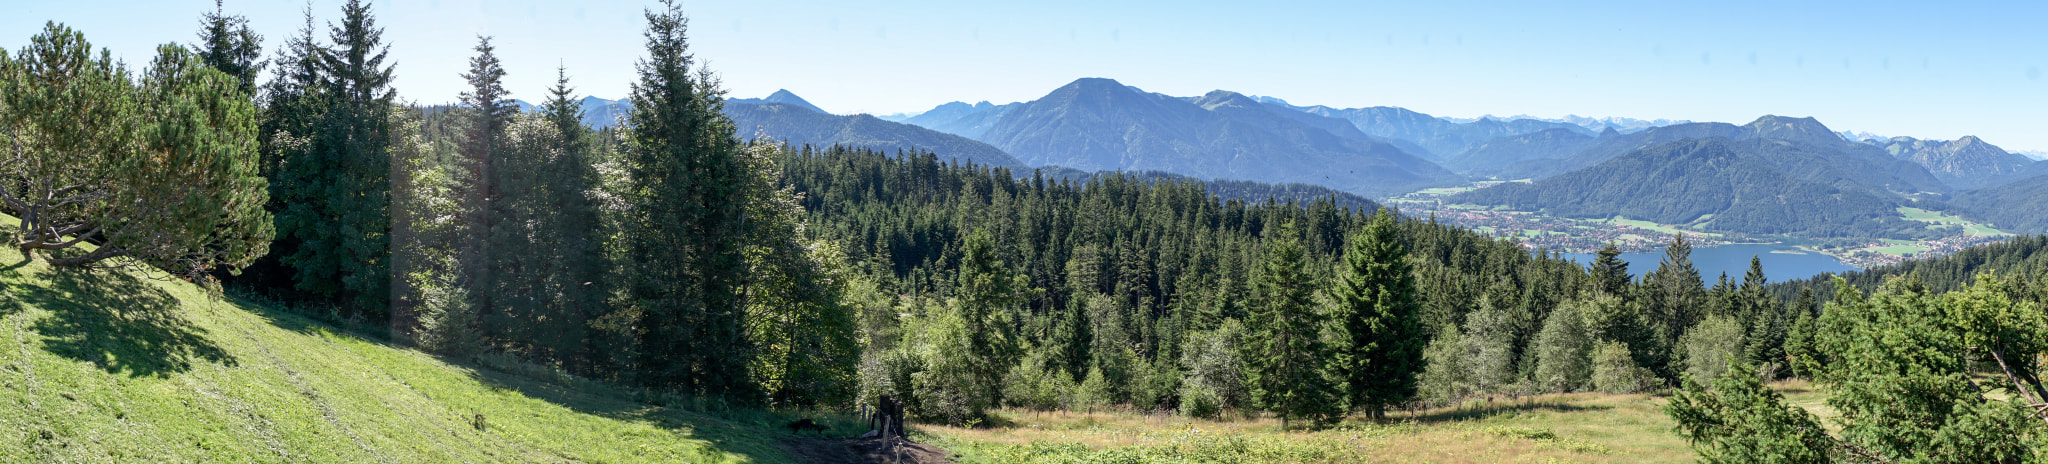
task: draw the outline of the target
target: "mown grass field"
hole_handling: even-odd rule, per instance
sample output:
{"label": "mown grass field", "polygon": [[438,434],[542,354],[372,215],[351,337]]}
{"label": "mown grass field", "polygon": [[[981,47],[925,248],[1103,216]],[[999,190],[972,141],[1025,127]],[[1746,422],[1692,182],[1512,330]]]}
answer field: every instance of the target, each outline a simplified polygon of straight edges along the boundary
{"label": "mown grass field", "polygon": [[519,375],[467,366],[350,334],[302,317],[253,304],[215,299],[194,285],[157,275],[51,269],[8,248],[0,249],[0,462],[787,462],[792,458],[777,444],[794,436],[776,428],[788,416],[756,411],[695,412],[632,400],[636,395],[601,384],[533,373]]}

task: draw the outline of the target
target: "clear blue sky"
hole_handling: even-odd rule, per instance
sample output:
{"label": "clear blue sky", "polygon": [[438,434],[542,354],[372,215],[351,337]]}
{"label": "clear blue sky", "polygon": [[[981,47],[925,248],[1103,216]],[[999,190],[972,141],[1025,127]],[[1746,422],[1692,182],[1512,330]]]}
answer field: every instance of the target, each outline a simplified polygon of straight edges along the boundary
{"label": "clear blue sky", "polygon": [[[1029,2],[752,0],[685,2],[694,50],[738,97],[758,97],[784,87],[835,113],[911,113],[953,100],[1007,102],[1033,99],[1078,77],[1110,77],[1152,92],[1193,96],[1216,88],[1340,107],[1397,105],[1440,116],[1568,114],[1744,122],[1763,114],[1814,116],[1835,129],[1942,139],[1974,134],[2010,150],[2048,150],[2048,1],[1853,2],[1741,1],[1730,2],[1172,1],[1054,0]],[[405,99],[424,102],[453,101],[476,34],[494,35],[515,97],[537,100],[562,63],[583,93],[614,99],[625,95],[642,48],[643,1],[574,1],[375,0],[375,9],[398,66],[397,86]],[[214,7],[211,1],[71,2],[0,0],[0,46],[18,50],[48,19],[68,23],[132,64],[146,63],[155,43],[193,41],[198,15]],[[272,51],[301,24],[301,2],[228,1],[227,10],[250,17]],[[316,0],[312,8],[321,23],[337,17],[338,0]]]}

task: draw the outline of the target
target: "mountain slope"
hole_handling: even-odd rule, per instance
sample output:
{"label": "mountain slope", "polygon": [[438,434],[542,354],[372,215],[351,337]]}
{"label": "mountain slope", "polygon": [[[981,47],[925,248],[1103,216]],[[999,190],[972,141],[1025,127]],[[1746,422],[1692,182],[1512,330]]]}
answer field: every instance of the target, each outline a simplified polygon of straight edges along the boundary
{"label": "mountain slope", "polygon": [[1258,102],[1230,92],[1217,92],[1192,101],[1145,92],[1107,79],[1091,78],[1074,81],[1039,99],[1021,104],[1004,115],[981,139],[1034,166],[1057,165],[1083,170],[1154,170],[1212,179],[1231,179],[1278,183],[1310,183],[1367,195],[1387,194],[1458,181],[1459,176],[1386,143],[1346,138],[1278,114]]}
{"label": "mountain slope", "polygon": [[1972,217],[1991,222],[2003,231],[2025,234],[2048,234],[2048,175],[2038,175],[2030,178],[1987,189],[1956,194],[1949,203],[1958,209],[1965,211]]}
{"label": "mountain slope", "polygon": [[[453,364],[432,356],[343,333],[311,320],[244,302],[212,299],[196,286],[161,275],[55,270],[38,262],[26,263],[10,246],[0,250],[0,405],[0,462],[793,462],[777,443],[795,437],[775,430],[773,416],[725,419],[634,401],[623,391],[590,382],[548,380]],[[480,414],[485,422],[481,431],[472,422]]]}
{"label": "mountain slope", "polygon": [[1563,217],[1588,218],[1626,217],[1668,224],[1692,224],[1707,229],[1760,234],[1788,234],[1829,237],[1876,236],[1905,236],[1923,228],[1898,218],[1898,196],[1819,171],[1794,175],[1780,166],[1786,159],[1810,159],[1825,155],[1804,151],[1799,144],[1780,140],[1731,141],[1723,138],[1681,140],[1644,148],[1593,167],[1529,183],[1508,183],[1453,196],[1449,201],[1504,206],[1521,210],[1540,210]]}
{"label": "mountain slope", "polygon": [[630,113],[631,106],[629,100],[606,100],[592,96],[583,98],[580,102],[580,106],[583,112],[583,123],[597,129],[605,128],[623,124],[622,119]]}
{"label": "mountain slope", "polygon": [[2036,161],[2017,154],[2013,154],[1973,136],[1967,136],[1953,141],[1923,140],[1906,137],[1895,137],[1877,145],[1894,156],[1923,166],[1941,180],[1958,189],[1976,189],[1997,186],[2020,179]]}
{"label": "mountain slope", "polygon": [[[1565,129],[1550,129],[1533,133],[1501,137],[1482,143],[1444,161],[1443,166],[1456,171],[1476,175],[1494,175],[1518,163],[1550,158],[1559,153],[1575,153],[1594,143],[1596,137]],[[1608,133],[1615,133],[1610,129]]]}
{"label": "mountain slope", "polygon": [[971,161],[979,165],[1007,167],[1020,172],[1028,167],[1013,157],[994,147],[977,141],[908,124],[890,122],[868,115],[838,116],[815,111],[808,108],[782,103],[758,104],[728,101],[725,106],[725,114],[732,119],[739,134],[744,138],[752,138],[757,130],[778,141],[818,146],[841,145],[873,148],[885,152],[928,150],[943,158]]}

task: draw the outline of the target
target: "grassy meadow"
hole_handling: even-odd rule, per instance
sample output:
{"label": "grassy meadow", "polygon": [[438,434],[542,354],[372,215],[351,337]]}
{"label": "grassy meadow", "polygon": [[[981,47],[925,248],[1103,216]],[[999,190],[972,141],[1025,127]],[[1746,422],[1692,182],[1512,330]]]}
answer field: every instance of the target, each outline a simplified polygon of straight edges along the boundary
{"label": "grassy meadow", "polygon": [[[8,248],[0,249],[0,462],[658,462],[794,462],[781,443],[798,438],[777,427],[793,415],[716,408],[714,404],[674,402],[562,376],[531,366],[511,372],[465,365],[358,336],[300,316],[251,303],[217,299],[196,286],[159,274],[51,269]],[[853,430],[852,423],[836,418],[834,430]]]}
{"label": "grassy meadow", "polygon": [[[1696,456],[1661,409],[1667,400],[1661,396],[1577,393],[1492,401],[1472,400],[1463,406],[1391,414],[1388,422],[1375,424],[1352,419],[1324,431],[1281,431],[1279,420],[1268,417],[1215,421],[1123,411],[1061,412],[1001,411],[1002,427],[977,429],[928,427],[935,441],[960,456],[961,463],[1394,463],[1417,462],[1460,463],[1679,463],[1696,461]],[[1809,384],[1797,380],[1772,384],[1792,404],[1803,407],[1827,420],[1835,416]]]}

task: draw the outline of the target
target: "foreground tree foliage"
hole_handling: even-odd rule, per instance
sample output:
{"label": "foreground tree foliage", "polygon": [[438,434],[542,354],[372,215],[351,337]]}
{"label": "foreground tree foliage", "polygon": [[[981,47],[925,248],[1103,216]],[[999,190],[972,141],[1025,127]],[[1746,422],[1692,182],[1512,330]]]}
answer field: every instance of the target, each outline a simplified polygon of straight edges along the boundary
{"label": "foreground tree foliage", "polygon": [[0,206],[22,221],[10,244],[55,266],[106,267],[142,263],[190,278],[224,266],[235,270],[266,253],[273,233],[264,209],[266,182],[256,172],[254,109],[236,78],[208,67],[194,53],[178,45],[163,45],[138,85],[104,49],[96,59],[82,33],[52,22],[13,58],[0,53],[0,145]]}
{"label": "foreground tree foliage", "polygon": [[[2038,374],[2030,369],[2012,369],[2005,357],[2020,352],[2029,368],[2037,361],[2045,333],[2037,301],[2013,301],[2011,284],[1993,275],[1984,275],[1962,291],[1935,296],[1912,278],[1893,279],[1868,296],[1838,278],[1836,298],[1825,309],[1816,329],[1814,376],[1830,395],[1826,403],[1841,413],[1839,437],[1819,431],[1816,420],[1802,410],[1785,407],[1778,395],[1762,388],[1753,374],[1730,368],[1711,389],[1692,385],[1667,408],[1704,457],[1719,462],[1793,461],[1802,462],[2029,462],[2039,460],[2039,440],[2048,422],[2039,412]],[[1986,363],[2003,366],[1985,381],[1971,378]]]}

